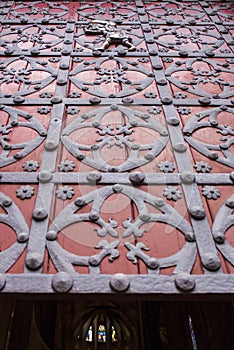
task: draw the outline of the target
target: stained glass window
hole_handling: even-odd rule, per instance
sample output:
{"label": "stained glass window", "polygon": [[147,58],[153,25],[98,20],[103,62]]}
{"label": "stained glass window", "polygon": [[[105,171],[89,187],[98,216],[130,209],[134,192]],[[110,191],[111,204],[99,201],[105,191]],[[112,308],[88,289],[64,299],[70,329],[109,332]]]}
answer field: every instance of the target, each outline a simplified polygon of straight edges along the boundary
{"label": "stained glass window", "polygon": [[193,350],[198,350],[196,341],[195,334],[194,330],[191,316],[189,314],[188,319],[189,323],[190,333],[192,344]]}
{"label": "stained glass window", "polygon": [[118,340],[117,334],[115,329],[113,325],[111,328],[111,338],[112,342],[117,342]]}
{"label": "stained glass window", "polygon": [[93,328],[94,327],[90,326],[86,336],[86,341],[88,342],[92,342],[93,340]]}
{"label": "stained glass window", "polygon": [[98,342],[106,342],[106,329],[105,325],[101,324],[100,324],[98,328]]}

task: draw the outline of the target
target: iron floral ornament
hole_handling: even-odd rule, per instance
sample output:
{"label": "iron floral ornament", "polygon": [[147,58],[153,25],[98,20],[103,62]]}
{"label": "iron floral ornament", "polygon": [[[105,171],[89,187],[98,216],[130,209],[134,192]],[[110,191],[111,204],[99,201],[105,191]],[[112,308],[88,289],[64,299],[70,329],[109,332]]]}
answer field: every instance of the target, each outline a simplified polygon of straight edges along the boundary
{"label": "iron floral ornament", "polygon": [[92,20],[85,28],[85,32],[87,35],[91,35],[100,34],[104,36],[105,36],[105,40],[101,47],[97,48],[96,50],[104,51],[105,50],[112,44],[122,44],[122,45],[127,47],[129,51],[135,51],[136,47],[131,43],[132,39],[127,35],[125,31],[117,28],[117,24],[115,22],[102,20]]}

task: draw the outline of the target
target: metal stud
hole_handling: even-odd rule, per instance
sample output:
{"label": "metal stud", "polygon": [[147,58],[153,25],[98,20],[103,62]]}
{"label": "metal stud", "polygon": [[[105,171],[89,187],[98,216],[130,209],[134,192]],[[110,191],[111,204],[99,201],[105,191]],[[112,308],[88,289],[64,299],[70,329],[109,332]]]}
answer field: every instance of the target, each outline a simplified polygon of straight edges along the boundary
{"label": "metal stud", "polygon": [[230,208],[234,208],[234,199],[230,198],[226,200],[225,205],[229,207]]}
{"label": "metal stud", "polygon": [[113,275],[110,280],[110,285],[113,290],[119,292],[123,292],[128,290],[130,285],[130,283],[129,278],[125,275],[121,273],[116,273],[118,274]]}
{"label": "metal stud", "polygon": [[33,212],[33,217],[35,221],[41,221],[45,220],[48,216],[48,214],[46,210],[47,209],[41,208],[37,208],[39,209],[35,209]]}
{"label": "metal stud", "polygon": [[51,241],[56,240],[57,236],[57,232],[55,231],[48,231],[46,235],[46,239]]}
{"label": "metal stud", "polygon": [[183,183],[188,184],[192,184],[195,180],[195,175],[193,173],[189,172],[184,172],[180,174],[180,178]]}
{"label": "metal stud", "polygon": [[133,172],[135,173],[131,173],[129,176],[130,181],[135,185],[139,185],[140,184],[144,181],[145,177],[144,173],[138,172]]}
{"label": "metal stud", "polygon": [[59,293],[66,293],[71,289],[73,285],[73,281],[70,275],[66,272],[61,271],[63,272],[58,272],[57,274],[53,276],[52,281],[52,286],[55,291]]}
{"label": "metal stud", "polygon": [[101,101],[101,99],[97,97],[92,97],[94,98],[90,98],[89,101],[92,105],[96,105],[100,103]]}
{"label": "metal stud", "polygon": [[199,206],[192,206],[189,210],[190,214],[193,218],[197,220],[201,220],[205,218],[206,216],[206,214],[203,208]]}
{"label": "metal stud", "polygon": [[36,270],[40,268],[43,262],[43,259],[39,253],[35,252],[29,254],[26,260],[26,264],[28,268],[32,270]]}
{"label": "metal stud", "polygon": [[221,265],[220,261],[219,260],[218,256],[212,253],[205,253],[202,258],[202,262],[203,266],[207,268],[208,270],[215,271],[219,269]]}
{"label": "metal stud", "polygon": [[22,232],[18,234],[17,241],[21,243],[25,243],[29,238],[29,234],[26,232]]}
{"label": "metal stud", "polygon": [[94,172],[90,172],[87,176],[87,179],[90,183],[95,184],[101,181],[102,175],[100,173],[93,171]]}
{"label": "metal stud", "polygon": [[20,104],[24,102],[25,102],[25,98],[21,96],[17,96],[13,98],[13,102],[16,104]]}
{"label": "metal stud", "polygon": [[53,150],[57,149],[58,145],[58,143],[54,141],[49,141],[47,142],[46,142],[45,146],[44,146],[47,151],[55,151]]}
{"label": "metal stud", "polygon": [[181,273],[177,275],[175,279],[175,284],[178,289],[184,292],[190,292],[193,290],[194,290],[196,284],[194,278],[190,275],[186,273]]}
{"label": "metal stud", "polygon": [[49,182],[52,178],[53,176],[51,172],[44,170],[46,171],[41,171],[38,175],[38,179],[40,183],[45,183]]}
{"label": "metal stud", "polygon": [[186,145],[182,143],[175,143],[173,146],[174,150],[180,153],[182,153],[186,151],[187,149]]}

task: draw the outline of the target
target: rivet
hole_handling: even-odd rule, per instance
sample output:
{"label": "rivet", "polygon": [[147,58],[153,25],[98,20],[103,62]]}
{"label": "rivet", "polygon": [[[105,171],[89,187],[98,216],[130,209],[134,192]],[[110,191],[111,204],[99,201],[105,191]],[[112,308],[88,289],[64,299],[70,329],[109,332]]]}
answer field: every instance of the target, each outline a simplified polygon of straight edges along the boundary
{"label": "rivet", "polygon": [[65,49],[61,51],[61,53],[63,56],[67,56],[71,54],[71,50],[67,50]]}
{"label": "rivet", "polygon": [[40,51],[37,49],[33,49],[30,51],[31,55],[36,56],[40,54]]}
{"label": "rivet", "polygon": [[56,240],[57,236],[57,232],[52,230],[50,231],[48,231],[46,235],[47,240],[52,240],[50,241],[55,240]]}
{"label": "rivet", "polygon": [[101,147],[99,145],[95,144],[91,146],[91,150],[97,150]]}
{"label": "rivet", "polygon": [[157,84],[161,86],[167,85],[167,80],[163,79],[159,79],[158,81],[157,79]]}
{"label": "rivet", "polygon": [[149,27],[145,27],[144,29],[143,27],[143,32],[148,33],[152,32],[151,31],[151,28]]}
{"label": "rivet", "polygon": [[39,134],[41,137],[46,137],[47,136],[47,132],[45,131],[40,131]]}
{"label": "rivet", "polygon": [[4,200],[2,203],[2,204],[4,207],[8,207],[12,205],[12,200]]}
{"label": "rivet", "polygon": [[4,274],[0,274],[0,290],[1,290],[5,287],[6,283],[6,279]]}
{"label": "rivet", "polygon": [[166,22],[168,25],[173,25],[175,22],[171,19],[167,19]]}
{"label": "rivet", "polygon": [[138,150],[140,147],[140,145],[138,144],[132,144],[131,147],[132,150]]}
{"label": "rivet", "polygon": [[225,150],[229,149],[229,145],[225,143],[219,145],[220,149]]}
{"label": "rivet", "polygon": [[41,18],[41,23],[45,24],[48,23],[49,23],[49,19],[47,18],[43,18],[42,20]]}
{"label": "rivet", "polygon": [[40,183],[44,183],[49,182],[52,178],[53,176],[51,172],[44,170],[46,171],[41,171],[38,175],[38,179]]}
{"label": "rivet", "polygon": [[72,28],[68,28],[64,31],[67,33],[73,33],[73,29]]}
{"label": "rivet", "polygon": [[57,85],[62,86],[67,84],[67,80],[63,79],[58,79],[57,81]]}
{"label": "rivet", "polygon": [[125,56],[127,54],[127,50],[125,49],[118,49],[118,55],[121,56]]}
{"label": "rivet", "polygon": [[225,205],[229,207],[230,208],[234,208],[234,199],[230,198],[226,200]]}
{"label": "rivet", "polygon": [[146,40],[146,43],[149,44],[154,44],[155,42],[155,40],[151,38],[150,38]]}
{"label": "rivet", "polygon": [[206,56],[210,57],[214,57],[215,55],[215,53],[214,52],[210,50],[206,50],[205,53]]}
{"label": "rivet", "polygon": [[158,56],[158,52],[155,50],[150,50],[149,53],[150,56]]}
{"label": "rivet", "polygon": [[154,203],[158,208],[159,206],[159,208],[164,206],[165,205],[165,201],[164,203],[163,199],[157,199],[157,201],[156,199]]}
{"label": "rivet", "polygon": [[187,57],[188,55],[188,51],[184,50],[180,50],[179,53],[179,55],[183,57]]}
{"label": "rivet", "polygon": [[97,50],[93,50],[92,54],[94,54],[92,55],[96,57],[101,56],[102,52],[103,51]]}
{"label": "rivet", "polygon": [[185,292],[189,292],[193,290],[195,287],[195,281],[193,277],[187,273],[181,273],[177,275],[175,279],[175,284],[178,289]]}
{"label": "rivet", "polygon": [[111,110],[118,110],[118,105],[113,104],[110,106]]}
{"label": "rivet", "polygon": [[65,70],[69,69],[69,65],[65,64],[60,64],[59,68],[63,70]]}
{"label": "rivet", "polygon": [[199,103],[203,105],[209,105],[211,102],[210,98],[206,97],[202,97],[198,99]]}
{"label": "rivet", "polygon": [[29,254],[26,260],[26,264],[28,268],[34,270],[39,269],[43,262],[43,259],[42,259],[40,254],[35,252],[34,252],[30,254]]}
{"label": "rivet", "polygon": [[100,103],[101,101],[101,99],[97,97],[92,97],[94,98],[90,98],[89,101],[92,105],[96,105]]}
{"label": "rivet", "polygon": [[145,155],[144,154],[144,158],[148,160],[152,160],[156,157],[155,156],[153,153],[149,153]]}
{"label": "rivet", "polygon": [[208,157],[213,160],[219,159],[217,158],[219,157],[218,154],[216,152],[212,152],[210,153],[209,153]]}
{"label": "rivet", "polygon": [[159,268],[160,264],[159,265],[159,260],[155,258],[151,257],[146,263],[149,268],[151,269],[155,269]]}
{"label": "rivet", "polygon": [[196,20],[194,19],[192,19],[187,22],[191,25],[195,25],[196,24]]}
{"label": "rivet", "polygon": [[133,101],[133,98],[126,97],[122,99],[122,102],[126,104],[129,104],[133,103],[134,99]]}
{"label": "rivet", "polygon": [[54,96],[56,97],[51,98],[51,103],[53,104],[57,104],[62,102],[62,97]]}
{"label": "rivet", "polygon": [[118,172],[119,169],[116,167],[112,167],[114,166],[108,168],[108,172],[116,172],[114,173]]}
{"label": "rivet", "polygon": [[143,214],[139,216],[140,217],[138,218],[144,222],[148,222],[150,219],[150,215],[148,214]]}
{"label": "rivet", "polygon": [[99,173],[95,171],[92,172],[91,172],[87,175],[87,179],[90,183],[94,183],[94,184],[98,182],[100,182],[100,181],[102,177],[103,176]]}
{"label": "rivet", "polygon": [[10,48],[6,48],[8,49],[4,50],[4,54],[6,55],[10,55],[14,53],[14,49]]}
{"label": "rivet", "polygon": [[116,273],[118,274],[113,275],[110,280],[110,285],[112,289],[118,292],[123,292],[127,290],[129,288],[130,284],[129,278],[125,275],[121,273]]}
{"label": "rivet", "polygon": [[41,208],[37,208],[39,209],[35,209],[33,212],[33,217],[35,221],[41,221],[45,220],[48,216],[48,214],[46,210],[47,209]]}
{"label": "rivet", "polygon": [[13,102],[16,104],[20,104],[24,102],[25,100],[25,98],[21,96],[17,96],[13,98]]}
{"label": "rivet", "polygon": [[100,217],[98,212],[93,211],[93,213],[92,211],[89,215],[89,219],[92,221],[96,221],[99,220]]}
{"label": "rivet", "polygon": [[10,124],[12,125],[10,126],[16,126],[20,123],[16,120],[12,120]]}
{"label": "rivet", "polygon": [[87,157],[83,154],[81,153],[80,153],[76,155],[76,158],[81,161]]}
{"label": "rivet", "polygon": [[15,153],[13,156],[13,158],[18,159],[22,159],[23,157],[24,156],[20,153]]}
{"label": "rivet", "polygon": [[186,145],[182,143],[175,143],[173,146],[174,150],[180,153],[182,153],[186,151],[187,149]]}
{"label": "rivet", "polygon": [[52,279],[52,286],[55,291],[59,293],[65,293],[69,291],[72,287],[73,285],[73,281],[70,275],[66,272],[61,271],[54,275]]}
{"label": "rivet", "polygon": [[217,243],[219,244],[223,244],[225,241],[225,237],[223,233],[224,232],[216,231],[213,233],[214,238],[216,242]]}
{"label": "rivet", "polygon": [[173,126],[178,126],[180,122],[178,118],[174,117],[172,117],[168,119],[168,124],[172,125]]}
{"label": "rivet", "polygon": [[91,266],[98,266],[100,263],[100,261],[97,256],[94,256],[90,257],[88,261]]}
{"label": "rivet", "polygon": [[209,270],[210,270],[214,271],[219,269],[221,265],[220,260],[219,262],[218,256],[212,253],[205,253],[202,257],[202,262],[203,266],[204,266]]}
{"label": "rivet", "polygon": [[160,135],[165,137],[168,136],[168,131],[166,130],[162,130],[161,132],[160,130]]}
{"label": "rivet", "polygon": [[18,234],[17,241],[21,243],[22,243],[26,242],[29,238],[29,234],[25,232],[22,232]]}
{"label": "rivet", "polygon": [[95,127],[99,127],[100,125],[100,123],[96,121],[92,123],[92,126]]}
{"label": "rivet", "polygon": [[185,172],[187,171],[183,172],[180,174],[180,178],[183,183],[188,184],[192,184],[195,180],[195,175],[191,172]]}
{"label": "rivet", "polygon": [[58,143],[54,141],[49,141],[47,142],[46,142],[45,146],[44,146],[47,151],[53,151],[53,150],[57,149],[58,145]]}
{"label": "rivet", "polygon": [[86,203],[84,199],[82,198],[77,198],[74,202],[75,205],[79,207],[81,207],[85,205]]}
{"label": "rivet", "polygon": [[157,65],[153,65],[153,69],[158,70],[162,70],[163,68],[164,67],[160,64],[155,64]]}
{"label": "rivet", "polygon": [[140,172],[133,172],[135,173],[131,173],[129,176],[130,181],[134,184],[137,185],[141,184],[144,181],[145,177],[144,173]]}
{"label": "rivet", "polygon": [[186,231],[185,236],[186,241],[190,242],[194,242],[195,240],[195,236],[193,232],[187,232]]}
{"label": "rivet", "polygon": [[204,207],[196,206],[197,205],[193,206],[189,209],[190,214],[194,219],[201,220],[205,218],[206,216],[206,214],[203,208]]}
{"label": "rivet", "polygon": [[174,101],[169,97],[163,97],[161,100],[161,102],[165,105],[169,105]]}
{"label": "rivet", "polygon": [[115,193],[118,193],[122,192],[123,188],[123,187],[117,184],[115,185],[113,185],[112,188]]}

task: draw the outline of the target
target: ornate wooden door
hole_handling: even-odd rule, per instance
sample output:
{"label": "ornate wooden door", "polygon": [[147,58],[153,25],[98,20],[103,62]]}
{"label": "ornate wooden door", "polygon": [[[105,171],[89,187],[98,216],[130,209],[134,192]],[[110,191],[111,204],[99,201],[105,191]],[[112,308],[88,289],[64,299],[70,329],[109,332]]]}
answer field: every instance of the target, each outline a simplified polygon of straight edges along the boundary
{"label": "ornate wooden door", "polygon": [[134,1],[55,1],[2,1],[0,5],[1,30],[0,35],[0,146],[1,185],[0,204],[0,269],[0,293],[27,293],[112,294],[168,295],[233,293],[234,279],[233,183],[234,179],[233,83],[234,63],[233,53],[234,41],[233,2],[206,1]]}

